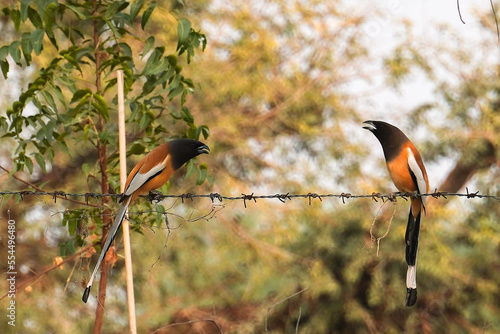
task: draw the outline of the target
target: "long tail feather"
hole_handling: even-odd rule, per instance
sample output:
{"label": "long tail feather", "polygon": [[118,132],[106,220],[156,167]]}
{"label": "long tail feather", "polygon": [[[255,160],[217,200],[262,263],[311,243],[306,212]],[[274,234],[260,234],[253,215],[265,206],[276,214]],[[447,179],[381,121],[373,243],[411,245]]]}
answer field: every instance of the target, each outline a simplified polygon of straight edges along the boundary
{"label": "long tail feather", "polygon": [[417,214],[416,219],[413,214],[412,209],[410,209],[405,237],[406,251],[406,260],[407,264],[411,266],[416,264],[417,255],[420,229],[421,211]]}
{"label": "long tail feather", "polygon": [[416,303],[417,297],[416,272],[418,248],[420,230],[421,210],[420,210],[415,218],[411,207],[410,209],[407,228],[405,236],[406,250],[406,261],[408,265],[406,281],[407,291],[405,306],[412,306]]}
{"label": "long tail feather", "polygon": [[90,279],[84,292],[82,297],[82,301],[86,303],[88,299],[91,289],[94,280],[96,276],[102,262],[121,225],[131,200],[131,197],[128,197],[122,204],[118,212],[114,222],[109,231],[101,252]]}

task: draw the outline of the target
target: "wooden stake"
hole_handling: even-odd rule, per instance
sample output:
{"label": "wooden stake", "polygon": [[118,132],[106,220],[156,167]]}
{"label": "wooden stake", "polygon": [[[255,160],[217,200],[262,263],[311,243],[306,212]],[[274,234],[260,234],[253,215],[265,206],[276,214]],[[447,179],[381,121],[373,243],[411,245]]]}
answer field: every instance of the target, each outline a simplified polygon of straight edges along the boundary
{"label": "wooden stake", "polygon": [[[131,334],[136,334],[137,332],[136,324],[135,303],[133,279],[132,260],[131,255],[130,236],[129,221],[125,218],[122,223],[123,229],[123,238],[125,258],[126,279],[129,316],[129,326]],[[126,146],[125,123],[123,83],[123,73],[120,69],[117,73],[118,101],[118,116],[119,138],[120,175],[121,191],[124,191],[127,176],[126,157]]]}

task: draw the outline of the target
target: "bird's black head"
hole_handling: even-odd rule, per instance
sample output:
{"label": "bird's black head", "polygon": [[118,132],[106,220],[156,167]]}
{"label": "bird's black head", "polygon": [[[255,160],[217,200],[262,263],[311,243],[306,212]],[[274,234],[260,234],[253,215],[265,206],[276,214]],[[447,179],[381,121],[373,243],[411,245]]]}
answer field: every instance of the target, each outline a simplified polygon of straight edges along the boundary
{"label": "bird's black head", "polygon": [[169,152],[172,158],[172,165],[175,171],[180,168],[180,167],[191,159],[201,154],[208,154],[210,150],[208,146],[196,140],[188,139],[177,139],[168,142]]}
{"label": "bird's black head", "polygon": [[400,130],[396,127],[388,123],[381,121],[373,121],[369,120],[362,123],[364,124],[363,128],[368,130],[374,134],[381,144],[387,161],[390,161],[400,150],[403,145],[409,140],[405,134]]}

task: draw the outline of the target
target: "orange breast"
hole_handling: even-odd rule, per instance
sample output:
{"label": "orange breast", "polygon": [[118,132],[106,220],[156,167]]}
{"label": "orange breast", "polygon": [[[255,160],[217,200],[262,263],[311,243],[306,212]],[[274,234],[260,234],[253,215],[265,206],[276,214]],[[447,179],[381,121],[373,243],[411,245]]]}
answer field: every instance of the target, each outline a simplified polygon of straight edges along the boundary
{"label": "orange breast", "polygon": [[398,190],[402,192],[413,192],[417,190],[417,187],[413,180],[409,171],[408,162],[408,152],[407,148],[410,147],[414,153],[413,153],[420,165],[421,161],[420,156],[416,150],[411,142],[407,142],[402,148],[402,152],[394,159],[387,163],[387,167],[392,180]]}
{"label": "orange breast", "polygon": [[[427,173],[420,155],[419,153],[411,142],[408,142],[403,145],[401,154],[396,158],[387,163],[388,170],[392,180],[400,192],[413,192],[418,190],[418,187],[412,178],[408,164],[409,152],[409,147],[421,171],[426,183],[426,187],[425,191],[428,192],[429,188]],[[420,211],[422,207],[422,202],[421,198],[411,198],[412,215],[417,215]]]}

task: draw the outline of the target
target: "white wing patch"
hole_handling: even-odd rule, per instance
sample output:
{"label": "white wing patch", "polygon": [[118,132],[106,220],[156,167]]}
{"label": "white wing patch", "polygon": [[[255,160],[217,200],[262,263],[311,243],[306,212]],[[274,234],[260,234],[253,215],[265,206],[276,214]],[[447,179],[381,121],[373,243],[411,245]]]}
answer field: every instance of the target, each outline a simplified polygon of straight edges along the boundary
{"label": "white wing patch", "polygon": [[140,173],[141,169],[136,173],[129,185],[127,189],[125,190],[124,195],[129,196],[147,182],[151,177],[165,169],[167,161],[170,159],[170,155],[166,155],[168,156],[160,163],[152,168],[145,174]]}
{"label": "white wing patch", "polygon": [[[418,193],[421,194],[425,194],[427,191],[427,186],[423,173],[414,156],[410,148],[408,147],[407,149],[409,154],[408,155],[408,166],[415,176],[417,180],[417,185]],[[424,199],[422,196],[422,201],[423,203]]]}

